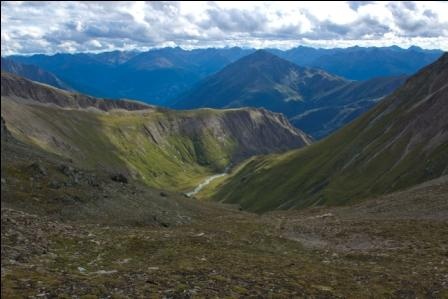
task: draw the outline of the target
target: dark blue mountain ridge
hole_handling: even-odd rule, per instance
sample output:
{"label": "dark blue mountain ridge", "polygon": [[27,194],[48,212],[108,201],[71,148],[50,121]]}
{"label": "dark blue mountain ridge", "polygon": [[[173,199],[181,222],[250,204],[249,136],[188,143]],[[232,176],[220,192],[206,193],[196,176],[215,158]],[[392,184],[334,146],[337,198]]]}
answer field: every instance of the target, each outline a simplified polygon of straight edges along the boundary
{"label": "dark blue mountain ridge", "polygon": [[180,109],[191,109],[205,107],[217,108],[258,107],[285,114],[294,125],[317,139],[324,137],[346,124],[374,105],[378,101],[390,93],[403,83],[406,77],[400,76],[384,77],[361,81],[348,80],[319,69],[299,66],[264,50],[259,50],[227,66],[220,71],[202,80],[191,89],[170,102],[170,106]]}
{"label": "dark blue mountain ridge", "polygon": [[[52,73],[78,91],[102,97],[115,98],[132,98],[141,100],[148,103],[168,105],[169,100],[176,98],[201,80],[240,58],[253,53],[255,49],[231,48],[214,48],[187,50],[178,47],[170,48],[153,49],[145,52],[127,51],[118,51],[99,53],[85,53],[23,56],[17,55],[9,57],[20,63],[32,64]],[[373,47],[369,48],[359,47],[327,49],[322,49],[301,46],[284,51],[275,49],[266,49],[272,53],[298,65],[322,69],[330,73],[352,80],[363,80],[377,77],[407,75],[413,74],[420,68],[436,60],[443,52],[439,50],[428,50],[415,47],[403,49],[396,46],[390,47]]]}
{"label": "dark blue mountain ridge", "polygon": [[79,91],[96,96],[112,98],[132,98],[155,104],[163,104],[166,100],[174,97],[186,90],[201,79],[210,74],[217,71],[233,61],[254,51],[238,48],[216,49],[200,49],[188,51],[178,48],[164,48],[151,50],[146,52],[122,52],[118,51],[99,53],[100,54],[86,53],[46,55],[41,54],[29,56],[9,56],[13,60],[23,63],[33,64],[52,72],[68,83]]}

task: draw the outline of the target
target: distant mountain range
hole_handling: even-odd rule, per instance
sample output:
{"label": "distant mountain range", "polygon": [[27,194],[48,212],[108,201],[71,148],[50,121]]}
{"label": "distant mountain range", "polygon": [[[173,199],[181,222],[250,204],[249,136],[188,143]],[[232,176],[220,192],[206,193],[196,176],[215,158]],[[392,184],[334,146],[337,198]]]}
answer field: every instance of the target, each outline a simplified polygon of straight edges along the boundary
{"label": "distant mountain range", "polygon": [[216,187],[218,191],[215,195],[215,199],[229,203],[237,203],[246,209],[254,211],[264,211],[275,209],[301,208],[317,205],[334,205],[345,204],[356,200],[375,196],[406,188],[428,180],[448,174],[448,52],[434,63],[424,68],[408,79],[406,83],[368,112],[349,125],[327,138],[304,149],[289,152],[283,155],[259,157],[249,161],[220,186]]}
{"label": "distant mountain range", "polygon": [[413,74],[421,68],[433,62],[444,53],[440,50],[426,50],[415,46],[405,49],[396,46],[386,47],[360,47],[357,46],[348,48],[320,49],[305,47],[299,47],[284,51],[274,49],[270,51],[276,55],[299,65],[320,68],[339,76],[353,80],[365,80],[377,77],[407,75]]}
{"label": "distant mountain range", "polygon": [[70,90],[70,86],[53,74],[38,67],[34,65],[28,64],[23,64],[10,59],[5,58],[1,57],[1,71],[8,72],[20,76],[27,78],[31,80],[46,84],[51,85],[58,88]]}
{"label": "distant mountain range", "polygon": [[22,63],[33,64],[53,73],[79,91],[95,96],[113,98],[127,98],[138,99],[153,104],[164,104],[166,100],[176,97],[179,93],[183,92],[201,79],[212,73],[217,71],[237,59],[254,51],[237,48],[221,49],[201,49],[188,51],[177,48],[165,48],[146,52],[122,52],[118,51],[95,54],[58,54],[50,56],[44,55],[22,56],[11,56],[13,60]]}
{"label": "distant mountain range", "polygon": [[[170,100],[174,99],[191,88],[201,80],[240,58],[253,53],[255,49],[243,49],[235,47],[231,48],[184,50],[180,48],[165,48],[152,50],[145,52],[123,52],[117,51],[94,54],[64,54],[48,55],[14,56],[8,57],[17,62],[35,65],[42,69],[52,73],[74,89],[96,96],[114,98],[134,98],[153,104],[167,104]],[[422,67],[436,60],[443,52],[438,50],[425,50],[415,47],[404,49],[398,47],[368,48],[355,47],[343,49],[318,49],[307,47],[298,47],[285,51],[274,49],[268,49],[268,51],[300,66],[322,69],[332,74],[352,80],[364,80],[376,77],[408,75],[412,74]]]}
{"label": "distant mountain range", "polygon": [[391,92],[404,81],[405,76],[372,79],[365,81],[351,81],[331,74],[319,69],[298,66],[264,50],[260,50],[229,65],[219,72],[203,80],[190,90],[169,105],[181,109],[189,109],[203,107],[221,108],[242,107],[262,107],[277,112],[281,112],[291,119],[294,124],[317,139],[327,135],[352,120],[372,106],[380,99]]}

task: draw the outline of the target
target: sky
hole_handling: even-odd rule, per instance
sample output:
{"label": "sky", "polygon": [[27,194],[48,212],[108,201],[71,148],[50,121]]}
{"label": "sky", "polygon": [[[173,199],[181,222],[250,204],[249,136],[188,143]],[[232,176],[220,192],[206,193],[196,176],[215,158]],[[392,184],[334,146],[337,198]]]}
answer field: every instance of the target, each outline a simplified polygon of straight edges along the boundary
{"label": "sky", "polygon": [[301,45],[327,48],[357,46],[386,46],[397,45],[404,48],[414,45],[429,49],[439,49],[448,50],[448,1],[395,2],[355,1],[325,2],[251,2],[236,1],[222,2],[129,2],[97,1],[86,2],[68,1],[47,2],[19,1],[1,1],[1,55],[68,52],[98,52],[116,50],[146,50],[152,48],[180,46],[185,49],[212,47],[230,47],[235,46],[259,48],[274,48],[287,49]]}

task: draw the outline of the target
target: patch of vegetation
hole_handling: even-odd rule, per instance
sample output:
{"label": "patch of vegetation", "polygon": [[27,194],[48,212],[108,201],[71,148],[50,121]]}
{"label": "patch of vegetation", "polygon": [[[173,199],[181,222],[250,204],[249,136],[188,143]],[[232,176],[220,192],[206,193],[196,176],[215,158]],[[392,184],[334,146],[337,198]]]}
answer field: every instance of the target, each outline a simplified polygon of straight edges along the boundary
{"label": "patch of vegetation", "polygon": [[[20,108],[21,113],[25,114],[36,127],[32,128],[21,128],[20,120],[16,122],[17,127],[11,126],[14,134],[24,141],[34,144],[49,152],[72,159],[84,168],[103,170],[114,173],[123,173],[141,181],[149,186],[175,191],[188,191],[198,184],[206,177],[223,170],[230,162],[238,145],[236,141],[227,136],[217,137],[201,122],[211,117],[216,117],[225,112],[211,109],[203,109],[195,111],[182,111],[178,112],[166,110],[142,111],[133,112],[125,111],[117,111],[106,113],[78,110],[57,109],[52,107],[20,105],[11,101],[2,102],[2,109],[14,111]],[[184,118],[197,118],[198,127],[187,133],[182,128]],[[181,126],[175,129],[163,126]],[[152,137],[150,130],[159,135]]]}
{"label": "patch of vegetation", "polygon": [[448,152],[446,143],[430,148],[426,147],[425,139],[411,145],[411,134],[399,134],[410,117],[401,111],[408,107],[400,108],[396,112],[383,115],[380,121],[375,120],[376,116],[381,114],[387,106],[381,105],[376,108],[340,131],[326,139],[305,148],[281,155],[273,155],[254,159],[239,171],[234,173],[223,182],[216,186],[217,190],[209,192],[214,200],[240,204],[243,208],[251,211],[262,212],[274,209],[302,208],[314,205],[339,205],[405,188],[439,176],[448,168]]}

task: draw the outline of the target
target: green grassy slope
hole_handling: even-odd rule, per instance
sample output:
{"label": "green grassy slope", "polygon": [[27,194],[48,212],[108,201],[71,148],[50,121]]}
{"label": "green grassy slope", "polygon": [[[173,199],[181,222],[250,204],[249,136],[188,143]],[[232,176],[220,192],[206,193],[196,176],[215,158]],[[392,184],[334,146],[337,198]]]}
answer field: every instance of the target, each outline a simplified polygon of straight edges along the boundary
{"label": "green grassy slope", "polygon": [[342,204],[369,196],[382,194],[416,184],[448,172],[448,120],[446,116],[448,112],[448,54],[445,54],[439,61],[425,68],[407,81],[405,85],[369,112],[328,138],[309,147],[284,154],[255,158],[219,185],[212,198],[231,203],[239,203],[243,208],[254,211],[263,211],[279,208],[283,209],[325,204]]}
{"label": "green grassy slope", "polygon": [[[169,116],[162,113],[153,112],[137,114],[132,114],[128,112],[100,113],[95,113],[79,110],[64,110],[52,107],[20,105],[13,102],[2,101],[2,110],[11,115],[13,111],[17,118],[8,117],[7,122],[16,124],[10,127],[11,132],[23,140],[36,144],[49,151],[72,159],[81,165],[89,169],[102,169],[108,172],[123,172],[131,175],[155,187],[161,187],[171,190],[187,190],[201,181],[204,177],[222,169],[229,163],[234,145],[233,141],[229,138],[220,141],[210,136],[206,130],[193,138],[179,134],[168,134],[162,144],[157,144],[150,138],[145,130],[145,123],[150,124],[162,121]],[[25,114],[29,123],[23,123]],[[32,129],[28,128],[30,123],[35,125]]]}
{"label": "green grassy slope", "polygon": [[150,185],[173,190],[186,190],[196,185],[206,176],[221,171],[230,163],[235,146],[235,141],[230,137],[218,141],[206,127],[199,133],[188,136],[178,132],[168,133],[159,145],[149,138],[145,128],[148,123],[160,123],[171,116],[164,113],[156,112],[145,116],[128,115],[119,113],[100,116],[103,127],[102,132],[115,147],[119,157],[123,159],[131,170],[138,174],[141,179]]}
{"label": "green grassy slope", "polygon": [[175,191],[189,191],[207,176],[223,171],[229,164],[238,162],[253,155],[282,151],[310,144],[310,140],[304,133],[291,126],[283,116],[261,109],[240,109],[220,110],[206,109],[186,111],[174,111],[145,105],[135,102],[98,99],[59,90],[10,75],[2,73],[2,89],[1,110],[7,126],[13,135],[21,141],[39,146],[47,151],[72,160],[83,168],[101,170],[108,173],[121,173],[145,183],[150,186]]}

